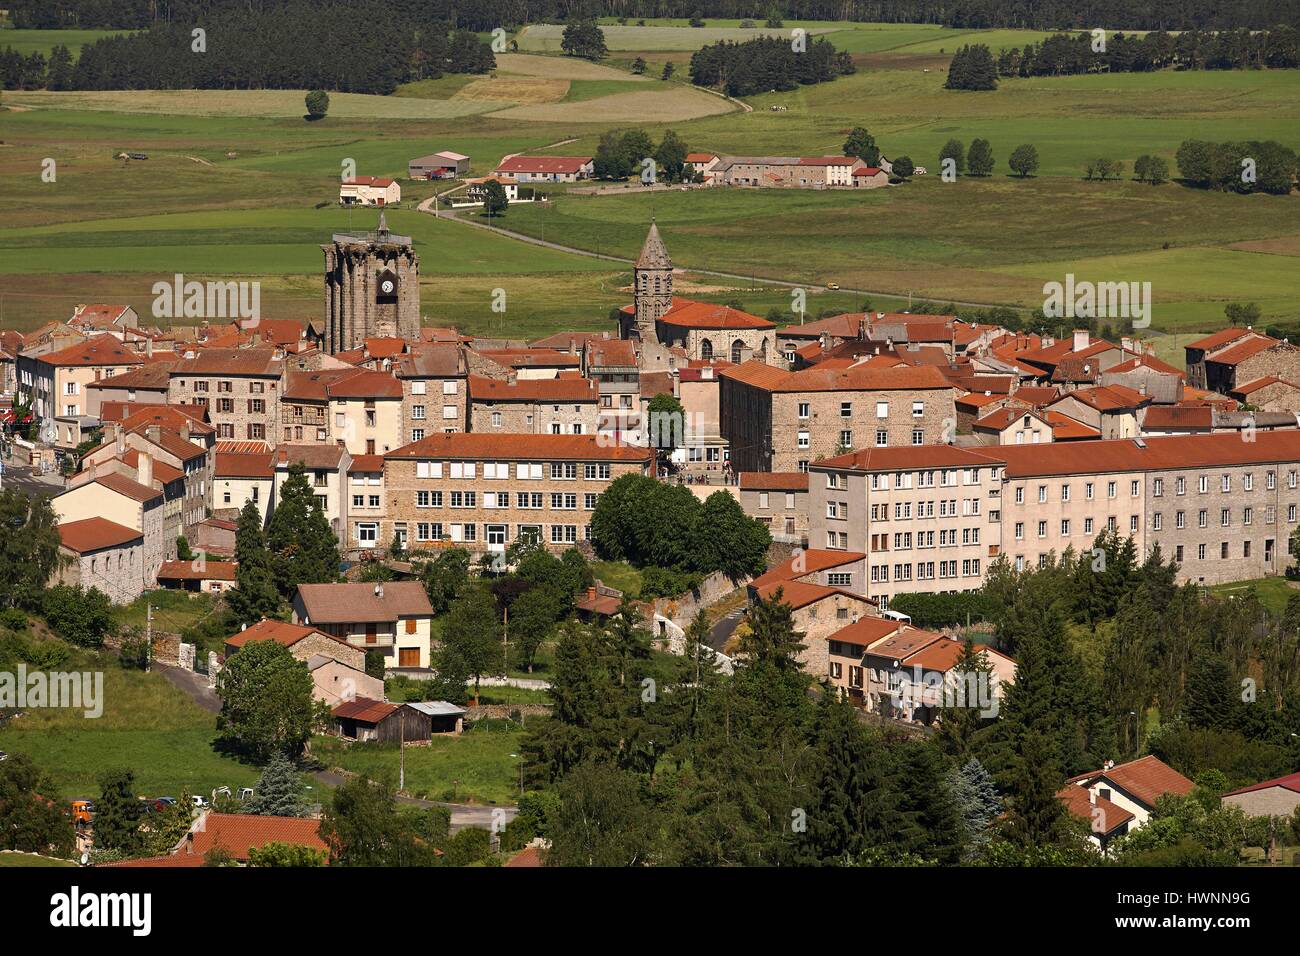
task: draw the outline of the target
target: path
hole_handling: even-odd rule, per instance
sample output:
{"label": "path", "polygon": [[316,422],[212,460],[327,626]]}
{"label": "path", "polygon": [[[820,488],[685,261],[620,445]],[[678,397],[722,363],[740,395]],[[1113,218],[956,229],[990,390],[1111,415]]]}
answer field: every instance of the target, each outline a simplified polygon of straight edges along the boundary
{"label": "path", "polygon": [[[425,800],[408,796],[396,795],[395,800],[400,804],[425,809],[437,806],[449,808],[451,812],[451,832],[468,827],[474,827],[492,830],[495,822],[499,826],[503,826],[517,815],[519,809],[514,806],[501,806],[497,807],[463,804]],[[344,785],[347,781],[347,776],[329,770],[313,771],[313,777],[322,784],[334,788]]]}
{"label": "path", "polygon": [[[477,228],[488,230],[503,236],[553,250],[625,265],[634,265],[635,259],[606,254],[564,245],[484,223],[460,217],[452,210],[438,209],[437,216]],[[793,289],[804,289],[816,293],[831,291],[827,287],[801,282],[760,277],[752,275],[682,266],[681,271],[699,275],[710,276]],[[856,295],[900,298],[906,295],[895,290],[863,289],[841,286],[837,291]],[[1024,307],[1012,304],[949,299],[940,297],[944,302],[959,306],[982,308],[1002,307],[1020,309]],[[428,213],[431,200],[426,200],[417,207],[420,211]]]}

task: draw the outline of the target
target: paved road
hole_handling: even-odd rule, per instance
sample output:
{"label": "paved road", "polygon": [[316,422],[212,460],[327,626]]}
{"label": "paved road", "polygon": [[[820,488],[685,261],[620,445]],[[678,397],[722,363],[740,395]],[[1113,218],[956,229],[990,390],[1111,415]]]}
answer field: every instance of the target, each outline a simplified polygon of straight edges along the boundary
{"label": "paved road", "polygon": [[[439,806],[451,809],[451,832],[468,827],[475,827],[491,831],[495,825],[498,829],[507,823],[517,815],[519,809],[514,806],[493,807],[424,800],[416,798],[398,795],[394,798],[400,804],[425,808]],[[347,782],[347,778],[341,774],[326,770],[313,772],[313,777],[324,785],[337,788]]]}
{"label": "paved road", "polygon": [[715,622],[710,631],[708,642],[710,647],[716,651],[723,651],[725,646],[735,629],[743,618],[745,609],[743,606],[731,611]]}
{"label": "paved road", "polygon": [[[438,209],[437,217],[448,219],[477,228],[488,230],[516,240],[558,251],[625,265],[634,264],[634,259],[595,252],[575,247],[567,246],[474,220],[459,217],[454,210]],[[757,277],[751,274],[742,274],[683,266],[682,270],[694,274],[756,283],[783,288],[795,289],[800,288],[817,293],[830,291],[826,287],[803,282]],[[896,290],[864,289],[842,287],[837,291],[857,295],[899,297],[904,294]],[[948,299],[942,300],[958,306],[981,308],[1005,307],[1024,308],[1011,303],[998,303]],[[416,207],[421,211],[430,212],[428,200]]]}
{"label": "paved road", "polygon": [[216,714],[220,712],[221,702],[214,689],[208,686],[208,677],[176,666],[153,662],[152,669],[160,673],[171,683],[186,694],[193,702],[206,711]]}
{"label": "paved road", "polygon": [[0,488],[21,490],[29,495],[52,496],[63,491],[63,480],[57,476],[38,477],[27,467],[18,465],[6,459],[3,464],[4,470],[0,482]]}

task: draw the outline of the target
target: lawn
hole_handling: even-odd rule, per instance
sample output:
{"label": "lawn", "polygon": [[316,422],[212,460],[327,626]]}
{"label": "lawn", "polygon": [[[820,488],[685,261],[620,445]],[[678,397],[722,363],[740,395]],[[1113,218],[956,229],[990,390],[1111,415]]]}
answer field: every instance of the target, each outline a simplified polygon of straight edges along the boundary
{"label": "lawn", "polygon": [[1300,594],[1299,590],[1285,577],[1276,576],[1258,579],[1214,585],[1209,588],[1210,593],[1221,597],[1244,596],[1252,589],[1262,604],[1274,615],[1280,616],[1285,610],[1287,603],[1291,596]]}
{"label": "lawn", "polygon": [[38,867],[42,868],[57,867],[73,867],[78,865],[73,861],[60,859],[44,856],[7,851],[0,851],[0,868],[25,867]]}
{"label": "lawn", "polygon": [[104,37],[117,35],[130,31],[62,29],[56,30],[18,29],[0,29],[0,50],[11,48],[25,56],[37,51],[47,56],[55,46],[63,45],[67,47],[75,59],[81,47]]}
{"label": "lawn", "polygon": [[[519,793],[519,758],[510,755],[518,754],[523,731],[509,721],[480,721],[470,730],[459,736],[436,736],[427,747],[405,747],[406,792],[414,796],[442,801],[494,805],[513,805]],[[374,777],[390,776],[396,786],[400,755],[396,745],[371,743],[347,745],[333,737],[316,737],[312,743],[312,755],[324,765]]]}
{"label": "lawn", "polygon": [[632,597],[637,597],[641,591],[641,571],[624,561],[597,561],[592,566],[594,576],[602,583],[607,586],[621,591]]}
{"label": "lawn", "polygon": [[202,710],[159,674],[124,670],[108,654],[83,652],[76,655],[64,670],[103,672],[103,715],[95,720],[86,718],[82,710],[32,709],[0,728],[0,750],[29,754],[39,767],[51,775],[57,792],[66,798],[93,797],[99,793],[99,776],[109,769],[126,768],[135,771],[137,792],[144,795],[208,794],[219,785],[234,789],[255,784],[260,771],[214,752],[211,746],[215,733],[215,716]]}

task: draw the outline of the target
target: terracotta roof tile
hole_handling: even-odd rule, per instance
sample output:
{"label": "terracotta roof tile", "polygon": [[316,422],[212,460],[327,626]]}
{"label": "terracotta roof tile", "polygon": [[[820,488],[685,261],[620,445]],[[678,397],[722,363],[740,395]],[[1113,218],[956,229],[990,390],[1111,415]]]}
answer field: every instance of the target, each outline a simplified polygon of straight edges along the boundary
{"label": "terracotta roof tile", "polygon": [[1135,760],[1104,769],[1070,778],[1067,783],[1091,782],[1104,778],[1148,807],[1153,809],[1160,796],[1170,793],[1185,797],[1195,786],[1192,781],[1153,755],[1147,755]]}
{"label": "terracotta roof tile", "polygon": [[60,523],[57,527],[63,546],[78,553],[83,554],[114,547],[119,547],[142,539],[143,533],[100,517],[92,517],[70,522]]}
{"label": "terracotta roof tile", "polygon": [[807,491],[809,487],[809,477],[807,472],[740,472],[738,476],[740,490],[779,491]]}
{"label": "terracotta roof tile", "polygon": [[595,435],[503,434],[481,433],[438,433],[388,453],[386,459],[419,459],[512,460],[517,459],[551,461],[604,461],[649,462],[655,457],[654,449],[634,446],[610,445]]}
{"label": "terracotta roof tile", "polygon": [[218,560],[175,560],[163,562],[156,575],[158,580],[216,580],[233,582],[236,578],[237,563]]}
{"label": "terracotta roof tile", "polygon": [[433,611],[423,584],[417,581],[395,581],[382,584],[382,596],[376,593],[377,585],[366,583],[299,584],[296,598],[301,601],[309,623],[319,624],[336,623],[366,623],[393,622],[405,617],[420,616],[432,617]]}
{"label": "terracotta roof tile", "polygon": [[304,846],[323,851],[329,849],[318,833],[320,821],[316,819],[244,814],[225,814],[210,812],[203,817],[202,828],[195,826],[189,846],[179,851],[203,857],[215,847],[220,846],[234,859],[247,861],[250,848],[261,847],[273,842]]}

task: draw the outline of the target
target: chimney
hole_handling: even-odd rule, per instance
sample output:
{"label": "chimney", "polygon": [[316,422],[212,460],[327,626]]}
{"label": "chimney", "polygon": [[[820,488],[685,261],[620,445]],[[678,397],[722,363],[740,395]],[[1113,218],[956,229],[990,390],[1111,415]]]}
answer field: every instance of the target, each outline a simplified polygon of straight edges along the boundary
{"label": "chimney", "polygon": [[138,454],[137,477],[138,483],[148,488],[152,488],[152,482],[153,478],[152,469],[152,456],[147,452],[141,450]]}
{"label": "chimney", "polygon": [[152,424],[146,427],[146,436],[149,441],[155,444],[160,443],[161,431],[159,424]]}
{"label": "chimney", "polygon": [[1077,329],[1073,331],[1073,340],[1072,351],[1080,351],[1088,347],[1089,343],[1089,332],[1085,329]]}
{"label": "chimney", "polygon": [[594,601],[597,595],[597,588],[594,586],[589,586],[587,589],[587,597],[589,601]]}
{"label": "chimney", "polygon": [[150,337],[145,339],[145,353],[147,357],[152,358],[153,354],[153,339]]}
{"label": "chimney", "polygon": [[126,450],[125,435],[122,426],[120,422],[115,422],[114,427],[116,450],[116,454],[120,457],[125,455]]}
{"label": "chimney", "polygon": [[506,380],[508,385],[513,386],[517,384],[518,376],[517,371],[512,369],[507,374]]}
{"label": "chimney", "polygon": [[376,597],[382,600],[384,595],[383,586],[382,582],[377,583],[374,589],[374,593]]}
{"label": "chimney", "polygon": [[180,430],[180,437],[187,442],[191,440],[191,431],[189,421],[187,418],[182,424]]}

